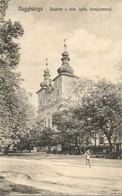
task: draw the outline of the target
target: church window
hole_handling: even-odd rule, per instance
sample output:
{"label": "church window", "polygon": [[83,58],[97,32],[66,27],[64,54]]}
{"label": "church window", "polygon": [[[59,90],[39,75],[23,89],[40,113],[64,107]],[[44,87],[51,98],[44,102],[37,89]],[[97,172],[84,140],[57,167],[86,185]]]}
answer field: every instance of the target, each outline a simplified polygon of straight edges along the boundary
{"label": "church window", "polygon": [[48,127],[50,127],[50,119],[48,119]]}
{"label": "church window", "polygon": [[104,144],[104,137],[100,136],[99,138],[99,142],[100,144]]}
{"label": "church window", "polygon": [[42,99],[40,99],[40,105],[42,105]]}
{"label": "church window", "polygon": [[45,124],[45,128],[46,126],[46,121],[44,122]]}
{"label": "church window", "polygon": [[59,95],[59,91],[60,92],[58,88],[57,90],[57,95]]}

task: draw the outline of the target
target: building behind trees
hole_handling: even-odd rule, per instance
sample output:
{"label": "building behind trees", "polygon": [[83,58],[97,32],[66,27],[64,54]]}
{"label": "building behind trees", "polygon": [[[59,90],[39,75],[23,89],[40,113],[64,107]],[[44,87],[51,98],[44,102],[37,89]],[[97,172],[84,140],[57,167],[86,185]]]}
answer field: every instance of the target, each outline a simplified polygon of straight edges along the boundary
{"label": "building behind trees", "polygon": [[60,109],[61,106],[63,106],[64,102],[73,100],[72,93],[73,95],[73,90],[72,86],[73,84],[78,78],[79,77],[75,76],[73,69],[69,64],[70,59],[69,57],[69,53],[65,50],[62,54],[62,59],[61,57],[62,65],[57,69],[58,75],[53,79],[51,79],[51,76],[50,71],[48,68],[48,63],[46,59],[46,68],[44,71],[44,80],[40,84],[41,87],[37,93],[38,95],[38,113],[39,119],[43,121],[46,127],[52,127],[52,116],[54,113],[55,112]]}

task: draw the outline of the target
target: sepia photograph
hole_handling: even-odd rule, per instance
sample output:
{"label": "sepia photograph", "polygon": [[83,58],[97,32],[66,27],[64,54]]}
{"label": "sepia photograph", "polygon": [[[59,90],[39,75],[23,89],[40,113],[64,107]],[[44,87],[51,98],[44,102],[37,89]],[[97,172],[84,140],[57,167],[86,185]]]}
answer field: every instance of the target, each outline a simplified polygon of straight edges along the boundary
{"label": "sepia photograph", "polygon": [[25,196],[30,195],[37,196],[82,196],[99,195],[116,196],[122,195],[122,85],[122,0],[13,0],[0,0],[0,196]]}

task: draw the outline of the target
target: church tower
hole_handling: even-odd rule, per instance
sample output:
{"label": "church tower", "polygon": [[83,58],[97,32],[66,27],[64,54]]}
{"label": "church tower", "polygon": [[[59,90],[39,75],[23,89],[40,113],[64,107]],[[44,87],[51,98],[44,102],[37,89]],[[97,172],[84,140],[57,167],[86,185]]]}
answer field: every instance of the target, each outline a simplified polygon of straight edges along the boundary
{"label": "church tower", "polygon": [[66,40],[64,40],[64,44],[65,50],[62,54],[62,59],[61,57],[62,64],[57,70],[58,74],[52,81],[50,77],[51,77],[50,72],[48,68],[48,64],[46,59],[46,68],[44,71],[44,78],[43,82],[40,83],[41,89],[37,92],[38,96],[38,115],[40,119],[44,121],[46,127],[52,127],[52,115],[63,105],[66,100],[71,100],[73,96],[73,82],[77,80],[78,77],[74,75],[74,72],[72,67],[70,66],[69,61],[70,61],[69,54],[66,49]]}
{"label": "church tower", "polygon": [[57,70],[58,74],[56,78],[53,79],[54,83],[54,87],[55,91],[58,91],[56,92],[55,93],[55,98],[57,101],[60,97],[61,100],[66,100],[72,98],[69,96],[72,96],[72,89],[73,85],[72,87],[74,80],[75,82],[78,77],[77,78],[74,74],[74,71],[72,67],[70,66],[69,61],[70,61],[69,54],[66,49],[67,45],[66,44],[66,40],[65,38],[64,43],[65,50],[62,54],[62,59],[61,57],[62,64]]}

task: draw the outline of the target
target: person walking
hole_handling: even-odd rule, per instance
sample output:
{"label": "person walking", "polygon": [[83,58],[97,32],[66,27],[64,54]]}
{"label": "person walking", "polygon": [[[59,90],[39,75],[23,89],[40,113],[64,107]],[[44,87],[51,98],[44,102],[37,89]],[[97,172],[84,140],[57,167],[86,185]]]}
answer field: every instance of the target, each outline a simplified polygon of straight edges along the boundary
{"label": "person walking", "polygon": [[91,154],[89,150],[88,149],[85,153],[86,165],[87,167],[87,163],[91,169],[90,158]]}

